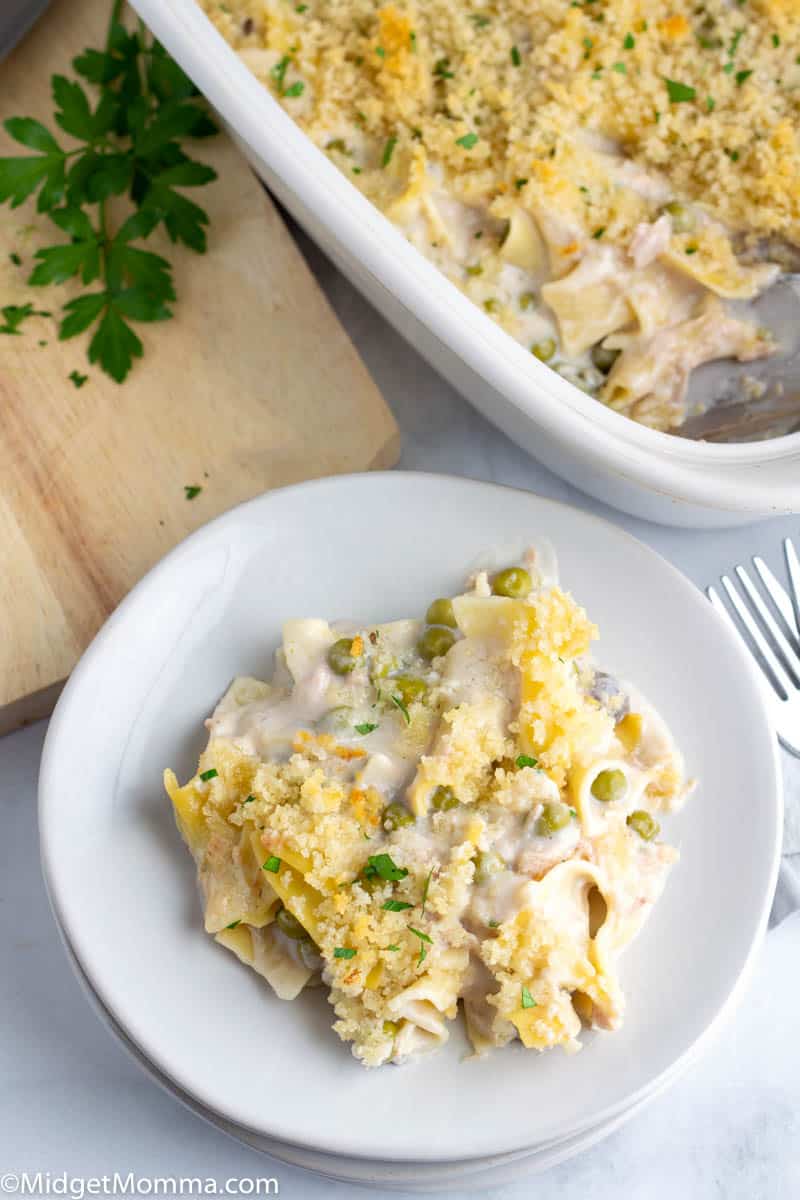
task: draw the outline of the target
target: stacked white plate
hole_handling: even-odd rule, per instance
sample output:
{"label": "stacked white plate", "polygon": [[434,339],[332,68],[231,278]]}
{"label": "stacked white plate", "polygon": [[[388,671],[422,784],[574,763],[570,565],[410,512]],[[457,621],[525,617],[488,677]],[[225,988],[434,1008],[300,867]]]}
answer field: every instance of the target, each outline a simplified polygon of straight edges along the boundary
{"label": "stacked white plate", "polygon": [[[41,771],[40,812],[43,864],[56,918],[77,970],[100,1013],[149,1072],[196,1112],[243,1141],[285,1161],[343,1180],[406,1189],[431,1190],[497,1184],[557,1163],[605,1136],[686,1069],[735,1002],[765,925],[777,873],[781,811],[776,744],[763,707],[759,681],[744,651],[700,594],[657,555],[605,522],[529,494],[462,480],[396,473],[324,480],[268,494],[227,514],[189,538],[143,580],[102,630],[71,678],[50,725]],[[556,545],[563,582],[587,608],[603,633],[597,656],[606,668],[635,681],[669,721],[700,788],[664,833],[682,852],[659,906],[622,963],[629,1010],[621,1032],[587,1034],[580,1055],[534,1055],[515,1045],[476,1061],[457,1028],[444,1051],[403,1068],[362,1069],[330,1030],[331,1012],[321,988],[288,1005],[274,998],[261,980],[203,934],[192,864],[179,840],[160,782],[166,764],[187,778],[204,741],[202,721],[234,674],[266,674],[283,619],[301,614],[386,619],[424,610],[431,597],[456,591],[467,568],[493,547],[519,547],[545,535]]]}

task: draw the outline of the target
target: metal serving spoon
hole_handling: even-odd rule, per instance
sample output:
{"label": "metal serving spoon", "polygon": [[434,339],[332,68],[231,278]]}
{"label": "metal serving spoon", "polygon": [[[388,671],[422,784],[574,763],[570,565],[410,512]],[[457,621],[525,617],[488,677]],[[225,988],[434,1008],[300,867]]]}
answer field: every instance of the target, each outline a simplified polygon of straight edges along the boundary
{"label": "metal serving spoon", "polygon": [[696,371],[689,388],[689,411],[693,414],[673,434],[689,439],[731,443],[761,440],[800,431],[800,273],[790,273],[781,277],[776,284],[750,306],[749,315],[771,330],[781,348],[773,355],[755,362],[740,364],[729,360],[711,364]]}

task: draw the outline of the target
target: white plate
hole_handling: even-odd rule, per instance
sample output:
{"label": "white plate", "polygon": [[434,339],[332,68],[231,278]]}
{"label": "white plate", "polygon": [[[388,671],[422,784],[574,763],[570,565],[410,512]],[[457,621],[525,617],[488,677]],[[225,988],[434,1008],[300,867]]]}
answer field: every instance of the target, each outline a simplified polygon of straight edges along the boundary
{"label": "white plate", "polygon": [[[777,872],[781,815],[777,751],[751,660],[701,595],[659,556],[604,521],[526,493],[457,479],[396,473],[327,479],[268,494],[221,517],[179,546],[132,591],[89,648],[62,695],[48,733],[40,777],[40,822],[45,873],[59,921],[101,1002],[150,1061],[183,1090],[228,1121],[266,1137],[327,1153],[390,1160],[442,1161],[511,1153],[582,1132],[628,1109],[689,1054],[726,1010],[765,925]],[[203,935],[191,861],[175,831],[159,776],[167,763],[188,777],[204,740],[202,721],[234,673],[267,673],[281,623],[288,616],[317,615],[388,619],[422,611],[431,597],[460,587],[465,565],[494,544],[522,544],[544,534],[558,547],[563,579],[601,626],[601,662],[639,685],[666,716],[702,785],[683,815],[669,822],[668,835],[682,846],[682,859],[644,932],[622,961],[629,1011],[621,1033],[590,1035],[580,1056],[532,1055],[512,1046],[481,1061],[464,1062],[465,1039],[457,1032],[444,1052],[401,1070],[365,1071],[330,1031],[330,1009],[319,991],[288,1005],[275,1000],[259,979]]]}
{"label": "white plate", "polygon": [[682,1071],[670,1072],[659,1081],[659,1085],[628,1109],[576,1136],[562,1139],[536,1150],[446,1163],[387,1162],[322,1154],[265,1138],[226,1121],[201,1105],[160,1072],[131,1041],[105,1008],[84,974],[63,932],[59,927],[67,957],[92,1007],[99,1019],[120,1042],[133,1061],[156,1083],[195,1115],[244,1145],[279,1161],[337,1181],[390,1190],[432,1193],[452,1191],[454,1187],[470,1191],[500,1186],[540,1173],[566,1161],[599,1143],[626,1123],[673,1082]]}

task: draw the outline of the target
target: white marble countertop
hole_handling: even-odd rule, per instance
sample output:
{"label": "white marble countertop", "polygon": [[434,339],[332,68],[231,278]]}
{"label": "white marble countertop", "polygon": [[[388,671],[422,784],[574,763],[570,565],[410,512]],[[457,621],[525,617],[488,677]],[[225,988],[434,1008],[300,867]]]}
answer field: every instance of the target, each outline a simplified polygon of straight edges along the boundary
{"label": "white marble countertop", "polygon": [[[79,1178],[131,1171],[138,1176],[277,1177],[281,1196],[314,1200],[367,1194],[355,1187],[314,1178],[238,1145],[178,1105],[143,1074],[94,1016],[71,972],[50,914],[40,877],[35,814],[35,786],[44,727],[40,725],[0,740],[0,799],[4,832],[0,845],[0,1079],[0,1191],[10,1192],[3,1173],[42,1171]],[[795,1018],[800,970],[800,917],[794,916],[769,933],[756,978],[730,1028],[686,1078],[623,1129],[586,1154],[532,1181],[486,1192],[498,1200],[523,1200],[535,1193],[538,1200],[610,1200],[624,1190],[634,1197],[745,1200],[781,1200],[800,1194],[800,1047]],[[800,519],[780,519],[739,530],[705,533],[656,527],[603,508],[548,472],[486,423],[368,308],[314,248],[302,241],[312,265],[396,415],[405,439],[400,467],[465,475],[519,486],[605,515],[662,553],[700,586],[757,552],[781,572],[780,538],[800,534]],[[800,851],[800,764],[787,760],[787,848]],[[791,871],[785,873],[777,918],[800,902]]]}

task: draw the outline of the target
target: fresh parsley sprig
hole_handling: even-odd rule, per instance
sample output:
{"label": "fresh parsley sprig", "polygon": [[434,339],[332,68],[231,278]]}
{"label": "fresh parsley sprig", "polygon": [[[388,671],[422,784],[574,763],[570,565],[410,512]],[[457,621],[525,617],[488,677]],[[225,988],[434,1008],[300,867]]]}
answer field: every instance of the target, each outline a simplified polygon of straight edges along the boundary
{"label": "fresh parsley sprig", "polygon": [[[182,148],[183,138],[204,138],[218,132],[190,79],[141,25],[132,32],[122,24],[122,0],[114,0],[104,50],[86,49],[72,64],[79,80],[53,75],[54,123],[79,145],[66,149],[48,127],[31,117],[12,117],[3,123],[10,136],[34,154],[0,158],[0,200],[16,208],[35,193],[38,212],[45,214],[68,239],[36,251],[37,263],[27,282],[36,288],[77,278],[87,288],[99,281],[99,289],[88,290],[65,304],[59,330],[59,340],[69,339],[95,326],[87,356],[118,382],[122,382],[144,349],[130,322],[160,322],[172,316],[170,305],[176,299],[171,266],[163,257],[137,246],[163,225],[170,239],[202,254],[206,248],[207,213],[177,189],[199,187],[217,178],[214,169],[189,157]],[[132,211],[111,230],[110,200],[125,197]],[[97,90],[91,98],[85,83]]]}

